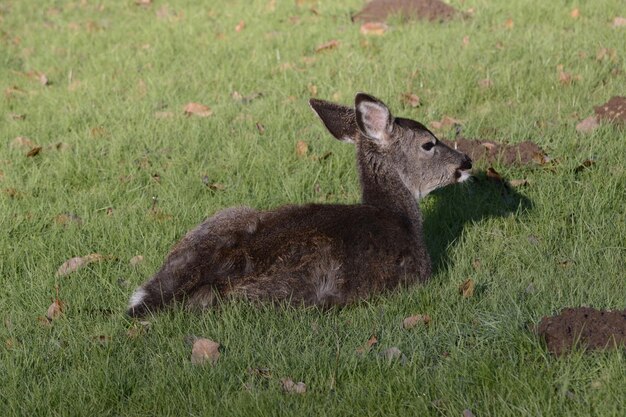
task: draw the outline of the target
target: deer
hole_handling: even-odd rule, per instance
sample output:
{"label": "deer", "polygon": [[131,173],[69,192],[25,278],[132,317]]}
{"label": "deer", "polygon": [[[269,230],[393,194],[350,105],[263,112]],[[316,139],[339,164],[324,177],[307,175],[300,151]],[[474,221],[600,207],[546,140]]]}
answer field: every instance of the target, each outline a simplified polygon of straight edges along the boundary
{"label": "deer", "polygon": [[364,93],[356,93],[353,108],[314,98],[309,100],[310,106],[333,137],[343,142],[355,144],[362,202],[355,204],[321,204],[285,205],[264,212],[245,206],[228,208],[218,212],[190,231],[172,248],[161,268],[132,294],[127,312],[130,317],[140,317],[156,312],[173,303],[181,303],[185,308],[203,310],[215,307],[223,299],[241,299],[251,303],[284,303],[295,306],[314,306],[324,309],[345,306],[383,292],[428,281],[432,274],[431,260],[425,243],[419,200],[434,190],[450,184],[465,182],[471,175],[472,161],[468,156],[447,146],[422,124],[407,118],[394,117],[383,101]]}

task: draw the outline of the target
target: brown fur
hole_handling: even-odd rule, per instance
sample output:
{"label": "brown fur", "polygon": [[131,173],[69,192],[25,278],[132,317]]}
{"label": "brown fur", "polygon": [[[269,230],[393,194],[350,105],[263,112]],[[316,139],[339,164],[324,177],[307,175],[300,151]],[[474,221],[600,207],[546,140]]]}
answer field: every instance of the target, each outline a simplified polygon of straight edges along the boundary
{"label": "brown fur", "polygon": [[187,234],[172,250],[161,269],[134,294],[128,312],[132,316],[140,316],[159,309],[175,300],[185,300],[189,306],[203,308],[214,306],[218,299],[236,297],[256,302],[273,301],[324,307],[342,306],[388,289],[427,280],[431,274],[431,261],[423,240],[422,221],[417,199],[438,187],[464,179],[471,165],[468,157],[440,143],[422,124],[406,119],[395,119],[384,104],[371,96],[357,94],[354,109],[318,100],[311,100],[311,105],[331,133],[338,139],[356,144],[363,198],[362,205],[322,205],[286,206],[263,212],[247,207],[229,208],[218,213]]}

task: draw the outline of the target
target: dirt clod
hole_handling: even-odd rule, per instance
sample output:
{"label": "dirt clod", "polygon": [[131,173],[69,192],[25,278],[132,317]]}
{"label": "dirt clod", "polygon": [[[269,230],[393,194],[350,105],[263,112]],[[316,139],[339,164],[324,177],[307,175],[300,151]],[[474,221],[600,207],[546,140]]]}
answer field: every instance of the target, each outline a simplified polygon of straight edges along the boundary
{"label": "dirt clod", "polygon": [[594,107],[595,113],[599,120],[607,121],[621,127],[626,127],[626,97],[622,96],[614,96],[607,102],[599,106]]}
{"label": "dirt clod", "polygon": [[363,9],[353,16],[353,21],[374,22],[383,22],[390,16],[398,15],[407,20],[416,19],[434,21],[448,21],[455,17],[458,13],[456,9],[439,0],[373,0],[366,5]]}
{"label": "dirt clod", "polygon": [[549,351],[556,355],[569,353],[574,345],[587,350],[601,350],[618,346],[626,347],[626,310],[603,311],[588,307],[580,307],[576,308],[564,308],[559,315],[543,317],[535,331],[545,342]]}
{"label": "dirt clod", "polygon": [[498,162],[504,165],[527,165],[539,163],[540,165],[549,161],[549,159],[543,149],[535,143],[531,141],[526,141],[516,144],[505,144],[492,141],[482,140],[476,140],[460,137],[454,140],[442,140],[447,145],[466,154],[475,162],[482,160],[491,164]]}

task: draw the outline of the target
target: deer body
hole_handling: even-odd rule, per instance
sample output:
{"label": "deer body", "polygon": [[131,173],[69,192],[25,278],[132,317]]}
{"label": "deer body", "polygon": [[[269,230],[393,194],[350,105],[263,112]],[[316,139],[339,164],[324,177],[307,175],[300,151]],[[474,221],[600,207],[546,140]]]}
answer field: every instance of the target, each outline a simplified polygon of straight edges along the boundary
{"label": "deer body", "polygon": [[422,233],[422,220],[417,200],[436,188],[466,179],[472,166],[469,158],[438,141],[423,125],[408,119],[395,119],[382,102],[365,94],[357,94],[354,109],[319,100],[311,100],[311,106],[333,136],[340,140],[355,143],[362,190],[362,203],[353,205],[321,205],[285,206],[262,212],[246,207],[229,208],[218,213],[188,233],[171,251],[161,269],[132,295],[128,315],[139,316],[159,309],[176,300],[185,300],[189,305],[204,308],[213,306],[219,299],[233,297],[256,301],[287,301],[297,305],[341,306],[397,286],[427,281],[431,274],[431,264]]}

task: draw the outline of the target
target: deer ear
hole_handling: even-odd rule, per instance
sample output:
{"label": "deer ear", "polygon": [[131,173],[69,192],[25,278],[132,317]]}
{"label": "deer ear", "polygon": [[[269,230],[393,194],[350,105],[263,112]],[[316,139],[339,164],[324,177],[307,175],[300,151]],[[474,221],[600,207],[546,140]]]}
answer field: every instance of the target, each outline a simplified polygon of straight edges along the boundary
{"label": "deer ear", "polygon": [[342,141],[350,143],[355,143],[358,132],[358,128],[356,122],[355,111],[351,108],[322,100],[316,99],[310,99],[309,103],[311,107],[321,120],[330,133],[336,138]]}
{"label": "deer ear", "polygon": [[372,96],[362,93],[358,93],[355,98],[356,122],[360,131],[366,136],[375,140],[381,143],[386,143],[393,128],[393,118],[387,106],[381,101]]}

